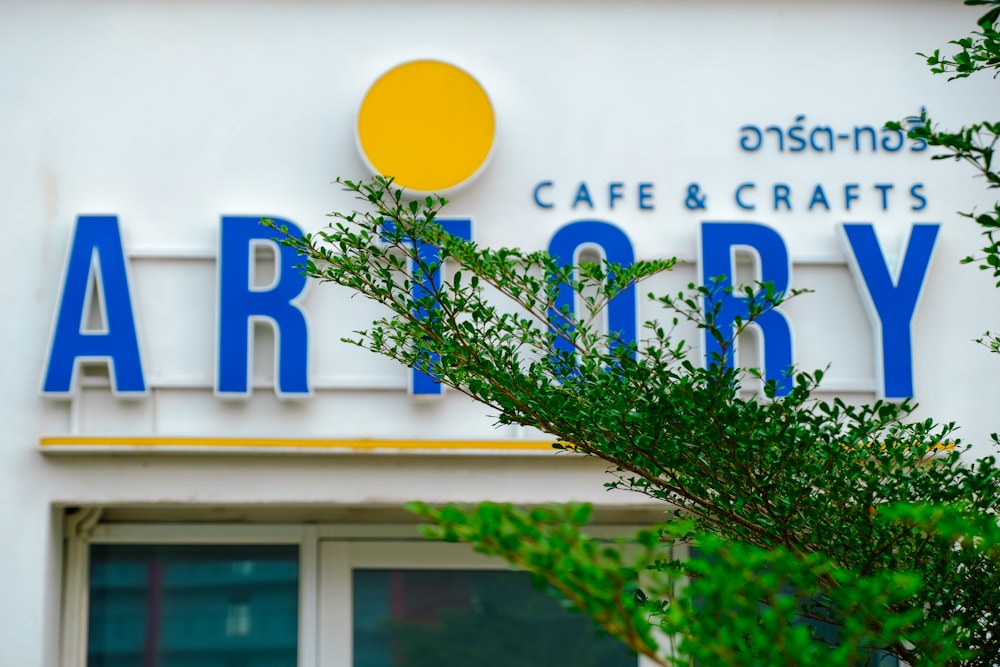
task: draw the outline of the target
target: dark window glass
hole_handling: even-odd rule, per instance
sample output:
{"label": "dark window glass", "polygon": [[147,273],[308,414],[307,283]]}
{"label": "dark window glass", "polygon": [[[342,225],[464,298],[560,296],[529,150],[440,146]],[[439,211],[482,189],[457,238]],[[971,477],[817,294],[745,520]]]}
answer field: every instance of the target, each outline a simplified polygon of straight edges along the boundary
{"label": "dark window glass", "polygon": [[567,611],[557,599],[533,589],[528,573],[508,571],[421,570],[355,570],[353,575],[354,595],[354,667],[636,667],[637,659],[619,641],[598,633],[588,617]]}
{"label": "dark window glass", "polygon": [[[809,618],[801,618],[800,622],[816,629],[815,635],[830,643],[835,643],[840,636],[838,626],[821,620]],[[900,667],[900,662],[894,657],[879,651],[872,651],[866,667]],[[689,557],[693,559],[706,557],[697,547],[691,546]]]}
{"label": "dark window glass", "polygon": [[297,662],[298,616],[298,547],[294,545],[109,545],[93,545],[90,549],[88,667],[295,667]]}

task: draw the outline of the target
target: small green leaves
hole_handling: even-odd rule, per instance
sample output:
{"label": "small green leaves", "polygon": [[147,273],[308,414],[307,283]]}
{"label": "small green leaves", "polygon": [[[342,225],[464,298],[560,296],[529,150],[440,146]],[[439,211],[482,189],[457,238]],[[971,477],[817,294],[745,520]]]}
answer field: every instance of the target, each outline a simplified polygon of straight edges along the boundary
{"label": "small green leaves", "polygon": [[503,558],[536,576],[537,580],[566,598],[575,609],[591,617],[604,630],[624,641],[633,650],[663,664],[658,657],[654,620],[647,607],[647,596],[641,585],[650,564],[667,554],[669,548],[649,531],[643,533],[644,548],[636,551],[631,540],[597,540],[580,530],[590,518],[590,507],[581,503],[525,509],[506,504],[484,503],[471,507],[451,505],[435,509],[420,503],[412,503],[407,507],[432,523],[424,531],[430,537],[468,542],[478,551]]}
{"label": "small green leaves", "polygon": [[[890,129],[908,129],[908,137],[943,150],[931,156],[934,160],[949,159],[969,163],[985,181],[988,188],[1000,188],[1000,172],[995,170],[993,160],[1000,133],[1000,122],[985,122],[971,124],[952,132],[938,129],[924,111],[919,116],[906,119],[906,123],[892,122],[885,126]],[[979,71],[994,70],[994,78],[1000,74],[1000,33],[996,30],[1000,7],[998,0],[966,0],[966,4],[992,6],[979,20],[979,29],[970,36],[954,40],[949,43],[958,48],[952,56],[944,56],[939,48],[930,54],[921,54],[933,74],[947,73],[952,75],[950,79],[964,78]],[[996,287],[1000,287],[1000,239],[994,236],[1000,225],[1000,201],[991,213],[962,213],[981,227],[986,243],[981,250],[982,255],[965,257],[961,263],[978,263],[981,270],[990,272]]]}
{"label": "small green leaves", "polygon": [[[643,261],[627,267],[601,262],[565,267],[545,252],[484,248],[446,233],[434,220],[446,200],[439,197],[410,198],[384,177],[340,183],[363,203],[360,211],[333,214],[328,228],[300,239],[275,230],[302,255],[305,274],[380,303],[386,315],[349,341],[411,367],[430,370],[444,384],[490,407],[499,425],[521,424],[546,431],[562,452],[600,458],[610,470],[609,489],[632,491],[660,504],[671,520],[636,533],[628,543],[596,539],[583,533],[592,511],[587,505],[523,508],[487,503],[474,508],[409,506],[430,523],[425,534],[435,539],[465,542],[531,572],[635,651],[664,666],[686,664],[659,643],[665,635],[680,637],[680,653],[709,665],[854,664],[876,645],[914,664],[984,666],[990,662],[954,662],[956,655],[995,655],[1000,635],[1000,565],[991,549],[954,549],[957,533],[935,533],[918,517],[894,513],[906,504],[961,505],[964,517],[979,522],[995,516],[1000,476],[993,462],[965,466],[951,424],[912,420],[913,405],[905,401],[856,405],[815,396],[825,371],[791,373],[791,392],[779,398],[774,382],[762,382],[757,369],[740,370],[724,363],[741,331],[803,291],[782,294],[766,282],[732,289],[721,279],[662,295],[646,290],[665,315],[647,320],[638,341],[625,341],[601,324],[607,304],[628,288],[672,270],[675,260]],[[736,292],[750,302],[744,317],[724,329],[717,326],[722,303]],[[833,647],[795,619],[812,614],[839,628],[840,641]],[[715,339],[722,350],[707,367],[686,341],[694,331]],[[686,565],[672,559],[672,547],[696,539],[711,560]],[[980,134],[966,130],[940,146],[969,140],[982,165],[993,159]],[[997,272],[998,247],[990,235],[982,264]],[[1000,226],[993,211],[974,218],[990,234]],[[926,120],[913,130],[931,144],[935,136]],[[557,298],[566,287],[575,295],[576,310]],[[696,579],[687,594],[676,586],[687,576]]]}

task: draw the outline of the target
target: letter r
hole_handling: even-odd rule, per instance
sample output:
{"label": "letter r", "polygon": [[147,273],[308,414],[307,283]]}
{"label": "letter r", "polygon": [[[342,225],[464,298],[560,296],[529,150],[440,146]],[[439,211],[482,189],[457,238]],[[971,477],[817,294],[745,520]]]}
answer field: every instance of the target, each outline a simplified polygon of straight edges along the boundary
{"label": "letter r", "polygon": [[[223,396],[248,397],[252,390],[250,383],[253,324],[258,321],[271,323],[275,336],[275,391],[282,396],[306,396],[310,393],[308,377],[308,329],[306,319],[298,304],[308,279],[295,268],[299,261],[296,251],[272,241],[274,232],[260,225],[258,216],[224,216],[221,222],[220,250],[218,260],[218,323],[216,393]],[[270,245],[275,251],[275,277],[270,285],[263,287],[254,284],[254,255],[258,245]],[[293,223],[275,218],[275,224],[286,226],[291,234],[301,237],[302,231]]]}
{"label": "letter r", "polygon": [[[771,283],[776,293],[786,293],[790,284],[790,262],[786,247],[780,235],[771,228],[758,223],[706,222],[701,225],[701,254],[702,284],[713,292],[704,302],[705,314],[716,312],[715,326],[724,336],[733,329],[737,318],[745,322],[749,314],[752,299],[733,292],[732,277],[735,271],[734,249],[744,246],[758,255],[761,282]],[[790,374],[793,362],[792,332],[788,322],[782,312],[771,309],[758,316],[754,322],[763,337],[762,359],[765,380],[776,382],[778,396],[787,395],[791,389]],[[725,353],[719,342],[707,330],[703,338],[707,364],[719,363],[731,368],[735,362],[734,345]]]}

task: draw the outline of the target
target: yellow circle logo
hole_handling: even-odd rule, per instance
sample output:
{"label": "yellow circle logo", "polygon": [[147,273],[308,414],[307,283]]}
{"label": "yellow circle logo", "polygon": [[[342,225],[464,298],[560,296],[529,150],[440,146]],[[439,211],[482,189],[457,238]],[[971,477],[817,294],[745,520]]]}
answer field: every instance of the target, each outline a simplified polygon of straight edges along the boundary
{"label": "yellow circle logo", "polygon": [[360,107],[357,124],[357,138],[362,155],[375,173],[393,177],[398,185],[420,193],[443,192],[466,182],[482,169],[492,149],[495,127],[494,113],[489,98],[480,84],[464,70],[447,63],[431,60],[420,60],[402,64],[383,74],[369,89]]}

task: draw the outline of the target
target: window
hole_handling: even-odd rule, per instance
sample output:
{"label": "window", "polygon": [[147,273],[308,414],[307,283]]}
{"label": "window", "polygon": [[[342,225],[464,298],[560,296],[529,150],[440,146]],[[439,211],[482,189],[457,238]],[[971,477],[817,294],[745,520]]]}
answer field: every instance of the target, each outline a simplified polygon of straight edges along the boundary
{"label": "window", "polygon": [[[832,623],[817,619],[799,617],[797,623],[814,628],[816,636],[831,644],[838,642],[840,638],[839,627]],[[866,667],[900,667],[899,661],[894,657],[880,651],[871,651]],[[686,546],[687,558],[695,559],[707,557],[695,546]]]}
{"label": "window", "polygon": [[139,524],[98,524],[86,540],[71,537],[66,554],[62,667],[448,667],[452,665],[492,667],[635,667],[643,663],[615,640],[599,633],[587,617],[567,611],[558,599],[534,589],[527,574],[509,570],[503,561],[480,556],[464,545],[427,542],[417,536],[414,526]]}
{"label": "window", "polygon": [[[477,554],[464,545],[427,542],[416,536],[414,526],[151,524],[98,524],[88,542],[71,539],[67,551],[63,667],[468,667],[641,667],[645,661],[629,653],[617,641],[600,634],[586,617],[566,611],[557,598],[535,591],[527,574],[509,570],[504,562]],[[894,659],[875,653],[868,667],[898,667]],[[820,633],[836,632],[832,627],[820,628]]]}
{"label": "window", "polygon": [[230,665],[253,667],[295,667],[297,663],[298,631],[298,547],[294,545],[201,545],[95,544],[90,550],[87,667],[211,667]]}
{"label": "window", "polygon": [[636,658],[619,642],[609,636],[598,636],[591,621],[582,615],[569,613],[556,598],[535,591],[528,574],[509,570],[355,569],[352,576],[353,598],[353,667],[563,667],[636,667]]}
{"label": "window", "polygon": [[567,611],[558,599],[534,589],[528,574],[509,570],[505,562],[477,554],[464,545],[413,541],[394,542],[323,541],[321,548],[321,583],[323,591],[320,626],[329,632],[320,632],[322,665],[361,667],[580,667],[636,667],[638,659],[616,640],[600,633],[587,617]]}

